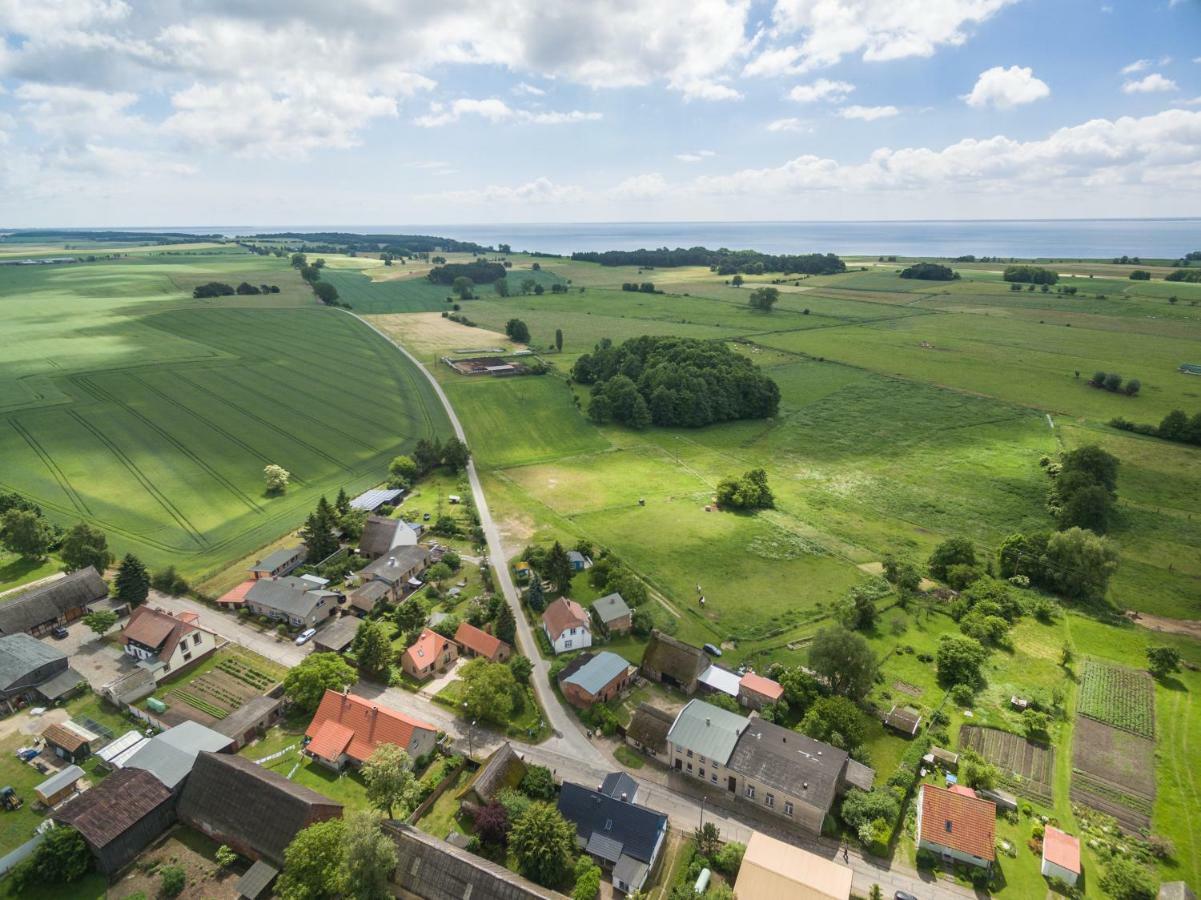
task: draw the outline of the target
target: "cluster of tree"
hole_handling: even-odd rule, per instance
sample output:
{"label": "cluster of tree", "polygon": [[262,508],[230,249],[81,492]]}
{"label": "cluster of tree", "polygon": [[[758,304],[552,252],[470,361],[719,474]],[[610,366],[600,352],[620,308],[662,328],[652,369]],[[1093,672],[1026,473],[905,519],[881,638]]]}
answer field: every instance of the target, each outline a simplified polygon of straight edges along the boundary
{"label": "cluster of tree", "polygon": [[358,679],[357,673],[338,653],[309,653],[300,663],[288,670],[283,683],[285,696],[298,712],[313,714],[327,690],[340,691],[354,684]]}
{"label": "cluster of tree", "polygon": [[1007,584],[987,576],[982,576],[962,592],[951,605],[949,612],[958,623],[963,634],[987,646],[1008,647],[1010,627],[1023,616],[1023,607]]}
{"label": "cluster of tree", "polygon": [[1164,280],[1168,282],[1197,283],[1201,283],[1201,268],[1179,268],[1166,275]]}
{"label": "cluster of tree", "polygon": [[465,468],[470,455],[467,446],[456,438],[452,437],[443,442],[439,438],[429,439],[423,438],[418,441],[411,455],[400,455],[393,458],[389,465],[389,487],[408,489],[419,479],[440,466],[445,466],[453,472],[459,472]]}
{"label": "cluster of tree", "polygon": [[48,891],[48,886],[69,884],[80,880],[92,867],[92,855],[82,835],[73,827],[62,826],[49,829],[31,854],[12,868],[7,877],[7,886],[12,896],[19,897],[34,892],[44,892],[51,896],[60,894],[64,895],[72,893],[71,889],[60,888],[56,891]]}
{"label": "cluster of tree", "polygon": [[846,271],[845,263],[834,254],[775,255],[749,250],[734,251],[726,249],[710,250],[703,247],[625,251],[577,252],[572,254],[572,260],[594,262],[606,266],[635,266],[643,268],[693,266],[706,266],[722,275],[731,275],[736,273],[757,274],[772,272],[807,274],[833,274]]}
{"label": "cluster of tree", "polygon": [[873,628],[878,620],[879,612],[874,602],[888,592],[888,587],[876,581],[857,585],[849,589],[846,595],[834,603],[832,611],[833,616],[844,628],[854,631],[867,631]]}
{"label": "cluster of tree", "polygon": [[[316,252],[336,252],[348,250],[370,253],[385,251],[395,256],[428,258],[429,254],[434,252],[483,253],[489,252],[491,248],[472,242],[461,241],[450,238],[426,235],[388,234],[364,234],[333,232],[301,233],[296,232],[257,233],[250,238],[278,242],[283,242],[306,247]],[[197,240],[195,235],[188,240]]]}
{"label": "cluster of tree", "polygon": [[365,511],[352,509],[349,498],[344,489],[340,489],[335,502],[332,506],[323,494],[313,511],[307,516],[299,534],[307,549],[307,559],[309,563],[315,565],[336,552],[340,546],[339,537],[343,535],[355,539],[361,534],[367,517]]}
{"label": "cluster of tree", "polygon": [[1124,383],[1121,375],[1117,373],[1108,373],[1098,370],[1093,375],[1087,384],[1093,387],[1106,390],[1113,393],[1123,393],[1129,396],[1136,396],[1141,389],[1141,381],[1137,379],[1130,379]]}
{"label": "cluster of tree", "polygon": [[1116,265],[1141,265],[1141,257],[1137,256],[1133,256],[1121,255],[1123,256],[1113,258],[1112,263]]}
{"label": "cluster of tree", "polygon": [[1173,265],[1177,267],[1187,267],[1194,262],[1201,262],[1201,250],[1188,252],[1182,257],[1174,261]]}
{"label": "cluster of tree", "polygon": [[370,811],[347,812],[345,817],[316,823],[300,831],[284,851],[284,866],[275,890],[283,900],[323,900],[327,898],[352,897],[362,900],[386,900],[392,895],[388,884],[397,864],[396,844],[383,830],[381,814]]}
{"label": "cluster of tree", "polygon": [[571,373],[578,383],[593,385],[588,414],[596,422],[613,421],[641,429],[649,425],[699,427],[721,421],[774,417],[779,405],[779,389],[775,382],[761,372],[750,360],[720,343],[685,338],[644,336],[626,341],[617,348],[606,338],[590,353],[579,357]]}
{"label": "cluster of tree", "polygon": [[619,593],[632,609],[632,629],[640,637],[648,637],[655,624],[652,615],[644,605],[648,598],[648,592],[644,583],[613,554],[606,550],[594,555],[594,550],[588,542],[582,541],[576,544],[577,551],[594,560],[594,565],[587,571],[590,584],[601,592],[602,596],[614,593]]}
{"label": "cluster of tree", "polygon": [[1098,534],[1106,533],[1116,506],[1119,459],[1096,445],[1086,445],[1062,454],[1058,466],[1048,463],[1045,468],[1053,479],[1048,498],[1048,508],[1061,530],[1076,527],[1089,529]]}
{"label": "cluster of tree", "polygon": [[489,284],[506,277],[507,272],[503,264],[479,260],[468,263],[457,263],[440,265],[432,268],[427,277],[434,284],[453,285],[457,278],[467,278],[474,284]]}
{"label": "cluster of tree", "polygon": [[324,259],[317,258],[312,264],[308,263],[306,254],[298,252],[292,254],[290,261],[293,267],[298,269],[302,278],[312,289],[316,297],[325,305],[350,309],[351,305],[340,301],[338,291],[333,284],[321,280],[321,271],[325,266]]}
{"label": "cluster of tree", "polygon": [[515,342],[526,344],[530,343],[530,332],[526,322],[516,318],[510,318],[505,326],[505,335]]}
{"label": "cluster of tree", "polygon": [[1118,552],[1109,540],[1086,529],[1073,527],[1056,533],[1039,532],[1027,534],[1015,533],[1004,540],[999,551],[999,568],[1001,577],[1009,579],[1021,578],[1031,585],[1050,591],[1070,600],[1099,601],[1104,598],[1110,578],[1117,568],[1119,560]]}
{"label": "cluster of tree", "polygon": [[[953,261],[962,263],[979,262],[989,263],[988,262],[996,263],[1004,261],[1001,257],[993,256],[978,256],[971,254],[955,257]],[[895,261],[895,257],[892,259]]]}
{"label": "cluster of tree", "polygon": [[225,296],[231,296],[235,294],[235,289],[230,285],[225,283],[213,281],[199,285],[193,289],[193,299],[204,299]]}
{"label": "cluster of tree", "polygon": [[899,277],[906,279],[941,281],[948,281],[958,279],[960,275],[947,266],[933,263],[917,263],[903,270]]}
{"label": "cluster of tree", "polygon": [[656,293],[654,282],[644,282],[640,283],[632,282],[624,282],[621,287],[622,291],[631,292]]}
{"label": "cluster of tree", "polygon": [[1029,265],[1012,265],[1006,267],[1003,274],[1003,279],[1007,282],[1048,285],[1055,285],[1058,281],[1058,273],[1045,268]]}
{"label": "cluster of tree", "polygon": [[[543,595],[540,581],[544,579],[552,583],[561,594],[570,595],[572,578],[574,573],[567,551],[558,540],[551,547],[527,546],[522,553],[522,560],[528,563],[532,571],[530,590],[528,601],[535,612],[540,612],[545,608],[546,602]],[[590,546],[585,544],[590,552]]]}
{"label": "cluster of tree", "polygon": [[1165,416],[1158,425],[1133,423],[1121,418],[1115,418],[1109,422],[1109,426],[1122,430],[1155,437],[1171,441],[1201,446],[1201,411],[1190,417],[1183,410],[1173,410]]}
{"label": "cluster of tree", "polygon": [[717,501],[720,507],[750,510],[774,508],[774,497],[767,481],[767,474],[764,469],[758,468],[746,472],[740,477],[728,477],[721,480],[716,487]]}
{"label": "cluster of tree", "polygon": [[748,299],[748,304],[751,308],[766,312],[770,312],[779,299],[780,293],[778,289],[774,287],[767,286],[758,288],[752,291]]}
{"label": "cluster of tree", "polygon": [[61,545],[64,535],[61,528],[46,521],[40,506],[14,492],[0,491],[0,547],[25,559],[41,560]]}
{"label": "cluster of tree", "polygon": [[1147,281],[1151,280],[1151,274],[1148,270],[1135,269],[1129,275],[1129,280]]}

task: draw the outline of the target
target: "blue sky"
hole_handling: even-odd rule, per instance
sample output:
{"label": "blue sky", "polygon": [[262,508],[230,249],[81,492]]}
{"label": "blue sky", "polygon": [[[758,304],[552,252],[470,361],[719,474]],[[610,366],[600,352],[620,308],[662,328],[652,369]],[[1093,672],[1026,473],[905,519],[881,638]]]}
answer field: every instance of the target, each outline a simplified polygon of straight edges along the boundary
{"label": "blue sky", "polygon": [[424,2],[237,0],[0,0],[0,225],[383,224],[527,221],[876,219],[1173,216],[1201,215],[1201,2],[1197,0],[643,0],[467,0],[447,6]]}

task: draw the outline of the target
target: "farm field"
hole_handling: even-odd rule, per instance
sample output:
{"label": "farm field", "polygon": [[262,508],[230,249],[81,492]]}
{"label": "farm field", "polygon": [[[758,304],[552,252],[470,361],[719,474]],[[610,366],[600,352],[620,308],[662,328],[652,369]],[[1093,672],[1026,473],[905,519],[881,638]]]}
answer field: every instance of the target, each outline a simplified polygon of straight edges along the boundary
{"label": "farm field", "polygon": [[[446,418],[424,379],[384,341],[344,313],[320,307],[286,261],[227,248],[198,255],[155,248],[153,255],[76,265],[0,269],[0,307],[8,338],[0,352],[0,488],[18,491],[41,505],[51,519],[66,527],[83,519],[105,530],[116,553],[135,552],[151,565],[173,564],[188,578],[201,579],[295,527],[320,493],[354,492],[378,483],[389,459],[424,437],[448,433]],[[280,294],[193,301],[191,287],[210,280],[279,284]],[[292,485],[284,496],[265,496],[261,472],[271,462],[292,472]],[[352,394],[342,373],[354,371]]]}
{"label": "farm field", "polygon": [[976,750],[987,761],[999,767],[1005,784],[1017,792],[1049,805],[1053,802],[1052,788],[1054,776],[1054,752],[1051,747],[1028,740],[1010,732],[964,725],[960,730],[959,747]]}
{"label": "farm field", "polygon": [[1154,706],[1154,682],[1149,673],[1106,664],[1090,659],[1085,661],[1081,681],[1078,712],[1083,716],[1142,737],[1153,740],[1155,735]]}
{"label": "farm field", "polygon": [[1073,800],[1114,817],[1122,827],[1133,832],[1146,828],[1151,824],[1155,795],[1155,745],[1153,741],[1082,716],[1077,722],[1073,748],[1071,796]]}

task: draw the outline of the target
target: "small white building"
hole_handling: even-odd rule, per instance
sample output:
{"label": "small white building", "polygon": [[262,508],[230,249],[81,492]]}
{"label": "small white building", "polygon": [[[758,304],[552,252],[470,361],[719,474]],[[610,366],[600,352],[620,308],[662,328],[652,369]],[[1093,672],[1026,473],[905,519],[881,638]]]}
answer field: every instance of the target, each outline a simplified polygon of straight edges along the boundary
{"label": "small white building", "polygon": [[589,615],[580,604],[567,598],[559,598],[548,605],[543,614],[543,628],[556,654],[590,647],[592,643]]}
{"label": "small white building", "polygon": [[1044,877],[1057,878],[1072,886],[1075,885],[1081,873],[1081,856],[1079,839],[1047,824],[1044,835],[1041,873]]}

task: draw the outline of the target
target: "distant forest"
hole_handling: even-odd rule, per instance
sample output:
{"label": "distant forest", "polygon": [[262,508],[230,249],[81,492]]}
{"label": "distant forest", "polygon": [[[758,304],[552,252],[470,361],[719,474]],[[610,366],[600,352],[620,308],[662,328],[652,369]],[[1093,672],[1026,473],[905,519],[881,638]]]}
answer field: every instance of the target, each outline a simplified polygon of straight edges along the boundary
{"label": "distant forest", "polygon": [[0,243],[68,243],[76,241],[155,244],[188,243],[223,239],[220,234],[205,235],[163,232],[53,229],[22,230],[0,235]]}
{"label": "distant forest", "polygon": [[721,275],[746,274],[761,274],[767,272],[807,274],[834,274],[846,271],[846,264],[835,254],[772,255],[750,250],[733,251],[725,249],[711,250],[703,247],[625,251],[577,252],[572,254],[572,260],[598,263],[605,266],[671,267],[688,266],[706,266]]}
{"label": "distant forest", "polygon": [[265,240],[303,241],[309,244],[326,244],[349,250],[370,252],[383,251],[405,256],[440,251],[448,252],[481,253],[491,252],[491,248],[472,242],[466,242],[448,238],[427,235],[383,234],[364,234],[333,232],[283,232],[256,234],[250,238]]}

